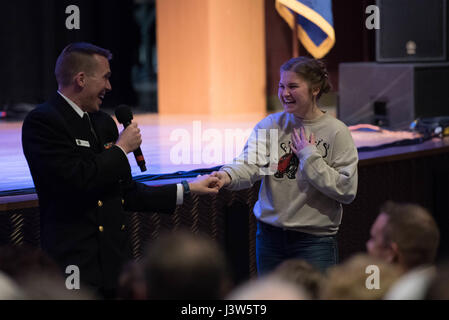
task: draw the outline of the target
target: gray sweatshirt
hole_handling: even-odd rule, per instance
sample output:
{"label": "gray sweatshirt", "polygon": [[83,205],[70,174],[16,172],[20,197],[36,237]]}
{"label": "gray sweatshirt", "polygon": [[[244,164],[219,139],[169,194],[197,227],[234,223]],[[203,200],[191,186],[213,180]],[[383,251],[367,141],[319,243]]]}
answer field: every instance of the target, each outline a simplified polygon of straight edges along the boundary
{"label": "gray sweatshirt", "polygon": [[[257,219],[278,227],[319,235],[332,235],[337,233],[342,217],[342,203],[348,204],[354,200],[357,189],[357,172],[358,154],[350,132],[344,123],[326,113],[314,120],[301,120],[288,113],[282,112],[269,115],[256,125],[242,152],[233,162],[220,168],[231,176],[232,180],[228,188],[234,190],[249,188],[257,181],[262,180],[258,200],[254,207],[254,213]],[[305,129],[308,138],[311,132],[315,135],[316,143],[301,150],[298,159],[291,149],[293,127],[299,129],[302,125]]]}

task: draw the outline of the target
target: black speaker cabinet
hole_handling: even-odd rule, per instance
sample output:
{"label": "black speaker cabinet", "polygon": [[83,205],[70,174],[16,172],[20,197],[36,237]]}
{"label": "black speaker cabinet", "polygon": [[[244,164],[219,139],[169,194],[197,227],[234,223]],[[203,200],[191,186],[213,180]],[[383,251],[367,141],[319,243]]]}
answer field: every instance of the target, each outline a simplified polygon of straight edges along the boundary
{"label": "black speaker cabinet", "polygon": [[446,20],[447,14],[446,10],[447,6],[446,0],[377,0],[375,4],[379,7],[380,15],[380,29],[376,30],[376,61],[381,62],[409,62],[442,61],[446,60],[447,54],[447,24]]}
{"label": "black speaker cabinet", "polygon": [[407,129],[414,119],[419,118],[449,115],[449,63],[430,63],[414,64],[406,63],[384,64],[372,62],[364,62],[360,63],[343,63],[339,65],[339,93],[338,118],[348,125],[352,125],[364,123],[377,125],[392,129]]}

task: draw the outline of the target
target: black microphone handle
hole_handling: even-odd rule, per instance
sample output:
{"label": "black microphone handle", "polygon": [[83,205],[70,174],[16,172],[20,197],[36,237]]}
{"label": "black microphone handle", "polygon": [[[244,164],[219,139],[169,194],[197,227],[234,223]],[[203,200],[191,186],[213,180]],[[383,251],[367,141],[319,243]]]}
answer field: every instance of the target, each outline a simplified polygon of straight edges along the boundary
{"label": "black microphone handle", "polygon": [[133,151],[136,161],[141,171],[142,172],[146,171],[146,163],[140,147],[137,148],[137,149]]}
{"label": "black microphone handle", "polygon": [[[145,172],[147,170],[146,165],[146,163],[140,147],[137,148],[137,149],[133,151],[136,161],[141,171],[141,172]],[[131,122],[127,122],[123,124],[123,125],[125,129],[131,124]]]}

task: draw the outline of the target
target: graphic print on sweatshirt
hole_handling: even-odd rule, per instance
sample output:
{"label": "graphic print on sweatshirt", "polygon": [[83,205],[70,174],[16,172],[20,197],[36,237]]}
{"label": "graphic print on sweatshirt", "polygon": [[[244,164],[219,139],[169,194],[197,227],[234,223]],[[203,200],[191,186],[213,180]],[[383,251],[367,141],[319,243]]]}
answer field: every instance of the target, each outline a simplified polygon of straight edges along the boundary
{"label": "graphic print on sweatshirt", "polygon": [[291,148],[291,141],[289,141],[287,146],[285,142],[280,143],[280,148],[284,151],[284,155],[279,160],[276,173],[273,175],[277,178],[283,178],[285,174],[289,179],[295,179],[295,178],[299,163],[297,156],[293,152]]}
{"label": "graphic print on sweatshirt", "polygon": [[[288,141],[288,146],[285,142],[280,143],[280,148],[284,151],[284,155],[280,159],[277,166],[277,172],[273,175],[277,178],[284,178],[284,174],[288,179],[295,179],[299,164],[299,160],[293,152],[291,148],[291,141]],[[328,160],[326,159],[328,156],[330,147],[329,143],[325,142],[321,138],[316,140],[315,144],[323,159]]]}
{"label": "graphic print on sweatshirt", "polygon": [[318,138],[315,144],[317,148],[320,152],[324,160],[325,159],[326,159],[328,155],[330,147],[330,144],[326,142],[323,142],[323,139],[320,138],[319,140]]}

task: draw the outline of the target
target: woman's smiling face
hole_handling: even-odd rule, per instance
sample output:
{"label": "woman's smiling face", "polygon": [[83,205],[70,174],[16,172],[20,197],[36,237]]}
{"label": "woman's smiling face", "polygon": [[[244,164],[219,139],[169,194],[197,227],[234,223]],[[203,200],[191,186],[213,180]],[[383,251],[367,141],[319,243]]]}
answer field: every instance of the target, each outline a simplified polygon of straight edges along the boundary
{"label": "woman's smiling face", "polygon": [[319,91],[319,89],[315,89],[313,93],[307,81],[293,71],[281,71],[281,78],[279,83],[278,96],[281,103],[285,111],[286,112],[301,116],[307,113],[314,105],[314,97]]}

